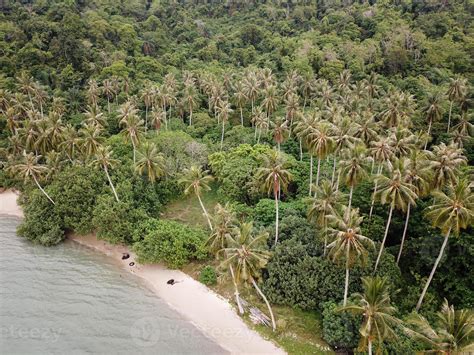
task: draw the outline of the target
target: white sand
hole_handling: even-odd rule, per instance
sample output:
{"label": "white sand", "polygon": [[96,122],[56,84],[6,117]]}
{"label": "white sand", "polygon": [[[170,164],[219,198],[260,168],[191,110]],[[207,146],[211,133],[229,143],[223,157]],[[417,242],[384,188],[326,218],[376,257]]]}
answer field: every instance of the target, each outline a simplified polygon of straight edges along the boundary
{"label": "white sand", "polygon": [[[135,255],[129,252],[128,247],[112,245],[97,239],[95,235],[79,236],[73,235],[68,238],[81,244],[99,251],[113,258],[122,264],[124,268],[144,279],[153,289],[156,294],[184,317],[189,320],[206,335],[232,354],[285,354],[285,352],[270,341],[264,339],[256,332],[250,329],[238,315],[228,301],[181,271],[168,269],[161,265],[140,265],[135,262]],[[18,195],[10,189],[0,194],[0,213],[22,217],[23,213],[16,202]],[[131,257],[122,261],[121,257],[124,252],[130,253]],[[166,285],[169,278],[180,282],[174,285]],[[128,265],[132,260],[136,263],[132,268]]]}
{"label": "white sand", "polygon": [[0,193],[0,215],[2,214],[6,215],[10,215],[22,218],[23,217],[23,213],[20,207],[17,203],[18,193],[12,190],[6,190]]}

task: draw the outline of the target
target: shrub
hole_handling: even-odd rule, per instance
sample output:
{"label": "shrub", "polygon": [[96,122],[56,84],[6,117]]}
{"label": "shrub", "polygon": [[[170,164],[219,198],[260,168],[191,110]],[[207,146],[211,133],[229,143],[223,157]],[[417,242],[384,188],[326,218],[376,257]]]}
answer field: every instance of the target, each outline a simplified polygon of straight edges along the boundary
{"label": "shrub", "polygon": [[[274,223],[275,221],[276,210],[275,209],[275,201],[271,199],[267,198],[262,198],[255,206],[252,216],[254,220],[257,224],[261,224],[266,226]],[[288,216],[297,216],[304,217],[305,215],[306,207],[303,201],[297,200],[298,201],[284,202],[279,202],[279,212],[280,220]]]}
{"label": "shrub", "polygon": [[357,347],[360,338],[359,329],[362,319],[362,317],[353,315],[347,312],[342,312],[337,310],[340,306],[333,302],[326,302],[322,304],[322,323],[323,337],[325,341],[337,350],[345,350],[349,351]]}
{"label": "shrub", "polygon": [[55,245],[61,242],[65,237],[62,221],[57,212],[54,205],[38,190],[34,189],[22,195],[19,201],[23,209],[24,214],[24,218],[22,222],[18,227],[17,231],[18,235],[22,236],[35,243],[47,246]]}
{"label": "shrub", "polygon": [[93,212],[93,224],[96,229],[98,239],[103,239],[113,244],[124,243],[131,244],[133,240],[133,236],[135,229],[139,222],[148,218],[147,214],[144,210],[134,208],[130,202],[122,200],[118,202],[110,195],[103,195],[98,198],[98,202]]}
{"label": "shrub", "polygon": [[[174,221],[150,219],[138,228],[138,231],[145,234],[142,239],[134,244],[134,249],[138,256],[140,262],[151,263],[165,262],[170,267],[178,269],[193,259],[203,259],[208,255],[205,246],[206,234],[202,229],[190,227]],[[135,240],[140,240],[139,236],[135,235]]]}
{"label": "shrub", "polygon": [[201,271],[199,277],[199,281],[204,284],[209,286],[210,285],[215,285],[217,282],[217,277],[215,269],[211,266],[207,265]]}

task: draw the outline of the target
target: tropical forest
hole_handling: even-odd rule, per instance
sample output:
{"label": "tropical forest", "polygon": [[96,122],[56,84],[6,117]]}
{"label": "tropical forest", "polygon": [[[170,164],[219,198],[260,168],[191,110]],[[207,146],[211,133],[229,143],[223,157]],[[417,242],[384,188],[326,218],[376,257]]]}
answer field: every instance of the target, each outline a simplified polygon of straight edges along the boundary
{"label": "tropical forest", "polygon": [[0,187],[5,191],[16,191],[24,215],[15,233],[35,248],[58,248],[70,238],[91,235],[104,245],[127,247],[141,267],[158,264],[190,277],[183,284],[196,281],[229,303],[236,318],[284,354],[354,353],[359,354],[468,354],[474,352],[474,26],[474,2],[456,0],[129,0],[0,0]]}

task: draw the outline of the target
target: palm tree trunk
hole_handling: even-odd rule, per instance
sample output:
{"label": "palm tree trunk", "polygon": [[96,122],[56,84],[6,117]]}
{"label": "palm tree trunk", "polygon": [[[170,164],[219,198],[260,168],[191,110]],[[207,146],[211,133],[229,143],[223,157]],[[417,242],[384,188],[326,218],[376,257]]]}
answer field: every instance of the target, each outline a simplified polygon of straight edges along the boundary
{"label": "palm tree trunk", "polygon": [[55,203],[52,199],[47,193],[41,186],[38,181],[35,175],[33,173],[32,176],[36,184],[40,190],[49,200],[54,206],[55,204]]}
{"label": "palm tree trunk", "polygon": [[433,278],[435,272],[442,257],[444,253],[445,248],[447,244],[450,233],[451,228],[450,228],[447,233],[444,240],[440,250],[440,252],[436,260],[432,270],[423,290],[419,300],[416,306],[416,310],[417,312],[420,308],[428,288]]}
{"label": "palm tree trunk", "polygon": [[331,181],[331,186],[333,186],[334,182],[335,174],[337,163],[337,158],[335,154],[334,156],[333,167]]}
{"label": "palm tree trunk", "polygon": [[383,240],[379,252],[376,262],[374,272],[376,271],[383,251],[387,236],[391,221],[393,209],[393,205],[390,206],[389,214],[386,226]]}
{"label": "palm tree trunk", "polygon": [[240,111],[241,125],[242,127],[244,125],[243,120],[243,113],[242,106],[240,106]]}
{"label": "palm tree trunk", "polygon": [[426,141],[425,143],[424,150],[426,150],[428,142],[429,137],[430,135],[432,123],[432,119],[431,121],[430,119],[427,133],[427,137],[428,136]]}
{"label": "palm tree trunk", "polygon": [[313,157],[311,153],[310,156],[310,170],[309,187],[309,196],[311,196],[312,181],[313,173]]}
{"label": "palm tree trunk", "polygon": [[401,242],[400,249],[398,254],[396,263],[399,264],[399,262],[402,252],[404,244],[406,234],[409,220],[410,214],[411,205],[412,204],[408,203],[406,217],[404,229]]}
{"label": "palm tree trunk", "polygon": [[[318,158],[317,171],[316,178],[316,182],[315,184],[317,189],[319,182],[320,170],[320,168],[321,159],[319,156]],[[317,191],[316,189],[314,197],[315,196],[316,198],[316,191]]]}
{"label": "palm tree trunk", "polygon": [[110,185],[114,195],[117,202],[119,202],[119,199],[114,186],[111,179],[106,166],[104,166],[104,170],[108,179]]}
{"label": "palm tree trunk", "polygon": [[133,162],[135,166],[136,163],[136,148],[133,136],[131,139],[131,140],[133,148]]}
{"label": "palm tree trunk", "polygon": [[260,289],[253,278],[252,279],[252,283],[254,287],[265,302],[269,311],[271,318],[273,331],[277,330],[276,329],[276,325],[273,313],[270,305],[266,297]]}
{"label": "palm tree trunk", "polygon": [[223,118],[222,123],[221,138],[221,142],[220,147],[221,151],[223,148],[223,142],[224,138],[225,126],[225,121]]}
{"label": "palm tree trunk", "polygon": [[[371,206],[369,214],[369,220],[370,220],[372,215],[375,201],[375,196],[377,192],[378,186],[378,180],[376,179],[375,181],[374,192],[372,196]],[[377,170],[377,175],[380,175],[382,171],[382,166],[380,162],[378,169]]]}
{"label": "palm tree trunk", "polygon": [[279,206],[278,193],[276,192],[274,193],[275,205],[276,214],[275,227],[275,245],[274,243],[275,247],[278,241],[279,223]]}
{"label": "palm tree trunk", "polygon": [[340,179],[341,171],[339,171],[338,174],[336,182],[336,186],[335,190],[337,193],[339,189],[339,185]]}
{"label": "palm tree trunk", "polygon": [[369,335],[368,342],[368,355],[372,355],[372,342],[370,338],[370,337]]}
{"label": "palm tree trunk", "polygon": [[213,230],[213,227],[211,223],[210,218],[201,199],[199,194],[196,194],[198,198],[200,205],[203,211],[206,218],[211,231]]}
{"label": "palm tree trunk", "polygon": [[193,125],[192,124],[192,115],[193,111],[192,113],[192,107],[190,107],[190,113],[189,122],[189,126]]}
{"label": "palm tree trunk", "polygon": [[326,256],[327,246],[327,224],[326,217],[324,217],[323,227],[324,237],[324,247],[323,254],[324,258]]}
{"label": "palm tree trunk", "polygon": [[453,101],[450,102],[450,107],[449,111],[448,120],[447,133],[449,133],[451,121],[451,117],[453,104]]}
{"label": "palm tree trunk", "polygon": [[107,95],[108,110],[108,114],[110,115],[110,99]]}
{"label": "palm tree trunk", "polygon": [[351,208],[352,199],[353,193],[353,189],[354,185],[351,185],[350,187],[349,198],[347,212],[349,215]]}
{"label": "palm tree trunk", "polygon": [[148,105],[145,105],[146,112],[145,117],[145,132],[147,131],[148,119]]}
{"label": "palm tree trunk", "polygon": [[300,161],[304,160],[303,159],[302,141],[301,137],[299,140],[299,149]]}
{"label": "palm tree trunk", "polygon": [[234,293],[240,314],[244,314],[244,310],[241,304],[240,299],[237,282],[236,282],[233,266],[230,264],[229,266],[233,282],[235,290],[235,293]]}
{"label": "palm tree trunk", "polygon": [[349,267],[348,263],[349,257],[349,249],[347,249],[346,256],[346,261],[345,280],[345,284],[344,293],[343,306],[345,307],[347,303],[348,290],[349,282]]}

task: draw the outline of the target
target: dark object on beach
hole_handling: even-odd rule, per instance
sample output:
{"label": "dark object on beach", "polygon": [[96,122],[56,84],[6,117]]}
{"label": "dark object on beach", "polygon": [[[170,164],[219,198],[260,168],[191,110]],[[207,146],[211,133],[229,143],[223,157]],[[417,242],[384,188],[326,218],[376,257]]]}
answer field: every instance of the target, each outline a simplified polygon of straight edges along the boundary
{"label": "dark object on beach", "polygon": [[167,281],[167,284],[172,285],[173,285],[177,282],[173,279],[171,279]]}
{"label": "dark object on beach", "polygon": [[130,257],[129,253],[123,253],[122,258],[122,260],[125,260],[129,258]]}
{"label": "dark object on beach", "polygon": [[133,266],[136,264],[134,262],[130,262],[129,265],[129,266]]}

